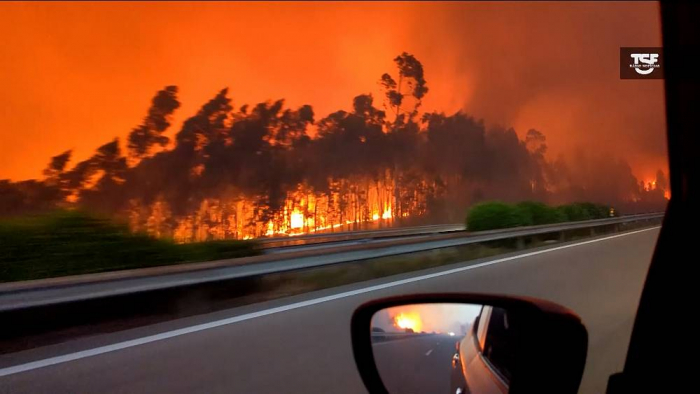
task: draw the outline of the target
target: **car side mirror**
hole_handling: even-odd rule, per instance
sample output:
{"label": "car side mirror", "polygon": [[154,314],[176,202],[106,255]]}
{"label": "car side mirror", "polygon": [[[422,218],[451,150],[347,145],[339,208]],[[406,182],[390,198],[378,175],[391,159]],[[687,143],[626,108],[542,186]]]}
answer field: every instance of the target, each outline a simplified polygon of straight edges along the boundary
{"label": "car side mirror", "polygon": [[529,393],[574,394],[578,390],[586,360],[588,336],[585,328],[576,314],[561,306],[547,301],[524,297],[500,296],[473,294],[424,294],[387,298],[369,302],[360,306],[353,315],[351,325],[354,357],[364,383],[370,393],[466,393],[477,394],[508,393],[512,394]]}

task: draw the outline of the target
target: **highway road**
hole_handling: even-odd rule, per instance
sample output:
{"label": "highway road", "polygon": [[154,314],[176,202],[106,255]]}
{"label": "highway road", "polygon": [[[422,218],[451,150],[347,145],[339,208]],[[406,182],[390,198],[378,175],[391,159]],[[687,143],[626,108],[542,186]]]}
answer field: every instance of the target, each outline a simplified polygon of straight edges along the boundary
{"label": "highway road", "polygon": [[415,337],[381,342],[373,344],[373,353],[383,381],[390,393],[401,394],[449,393],[452,374],[452,358],[456,351],[456,343],[463,338],[446,335],[423,335]]}
{"label": "highway road", "polygon": [[346,286],[120,332],[78,339],[60,344],[0,356],[0,393],[360,393],[365,391],[354,364],[349,333],[350,313],[362,302],[382,296],[419,292],[466,291],[536,296],[563,304],[580,314],[590,333],[589,356],[581,389],[581,393],[603,393],[609,375],[622,369],[636,310],[658,231],[654,228],[532,250]]}

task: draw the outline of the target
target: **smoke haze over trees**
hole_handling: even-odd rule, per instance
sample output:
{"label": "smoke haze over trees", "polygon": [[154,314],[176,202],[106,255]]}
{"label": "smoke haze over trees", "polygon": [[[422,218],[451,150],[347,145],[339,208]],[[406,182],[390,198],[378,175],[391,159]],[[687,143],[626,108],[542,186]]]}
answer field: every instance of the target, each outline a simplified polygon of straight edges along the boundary
{"label": "smoke haze over trees", "polygon": [[129,222],[133,229],[183,241],[253,237],[337,229],[353,229],[376,223],[389,225],[461,222],[468,207],[477,202],[496,199],[508,202],[534,200],[552,204],[585,201],[612,205],[624,213],[661,210],[665,207],[668,184],[666,175],[660,169],[652,185],[636,179],[625,159],[582,150],[569,157],[548,158],[546,131],[529,129],[522,140],[512,127],[485,127],[485,122],[466,113],[419,112],[422,100],[430,91],[421,62],[409,53],[402,53],[394,59],[395,69],[377,77],[384,94],[383,98],[364,93],[350,98],[352,111],[341,110],[325,115],[315,113],[311,104],[288,109],[283,99],[248,105],[235,103],[235,91],[221,89],[192,116],[185,120],[171,142],[165,134],[180,104],[177,86],[167,86],[156,92],[142,122],[132,129],[125,141],[115,139],[100,146],[90,158],[72,165],[70,150],[50,158],[42,180],[18,181],[0,180],[0,214],[5,216],[61,208],[77,207],[110,214]]}

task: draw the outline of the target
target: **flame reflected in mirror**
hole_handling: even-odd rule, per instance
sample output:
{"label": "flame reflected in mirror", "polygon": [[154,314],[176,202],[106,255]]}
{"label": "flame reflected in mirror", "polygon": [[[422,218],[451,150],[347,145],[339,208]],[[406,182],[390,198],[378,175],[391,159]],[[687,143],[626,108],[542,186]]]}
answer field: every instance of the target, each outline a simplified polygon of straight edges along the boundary
{"label": "flame reflected in mirror", "polygon": [[504,309],[472,304],[434,303],[403,305],[380,310],[372,317],[371,328],[372,348],[376,365],[385,386],[390,394],[419,393],[485,394],[498,393],[507,393],[514,346],[512,325],[508,319],[508,313]]}

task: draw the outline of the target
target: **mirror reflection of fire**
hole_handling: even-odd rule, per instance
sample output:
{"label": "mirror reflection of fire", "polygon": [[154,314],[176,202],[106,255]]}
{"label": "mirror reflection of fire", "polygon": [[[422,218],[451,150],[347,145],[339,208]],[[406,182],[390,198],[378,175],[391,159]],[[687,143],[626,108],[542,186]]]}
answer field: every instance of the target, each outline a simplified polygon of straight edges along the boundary
{"label": "mirror reflection of fire", "polygon": [[372,328],[378,331],[389,332],[407,332],[441,334],[460,336],[465,334],[481,310],[481,305],[465,304],[447,304],[436,303],[432,304],[410,304],[386,308],[378,311],[372,319]]}
{"label": "mirror reflection of fire", "polygon": [[401,312],[393,317],[393,322],[394,326],[400,329],[405,330],[410,330],[414,332],[421,332],[422,326],[423,326],[422,322],[421,317],[417,312]]}

